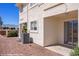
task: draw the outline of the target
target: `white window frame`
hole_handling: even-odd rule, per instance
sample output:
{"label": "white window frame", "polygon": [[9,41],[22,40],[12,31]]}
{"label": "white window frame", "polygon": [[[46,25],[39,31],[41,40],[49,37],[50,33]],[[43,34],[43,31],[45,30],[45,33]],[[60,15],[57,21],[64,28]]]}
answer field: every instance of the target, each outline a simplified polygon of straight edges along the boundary
{"label": "white window frame", "polygon": [[[30,23],[30,32],[38,32],[38,23],[37,20],[32,21]],[[33,27],[33,29],[31,29],[32,25],[31,23],[34,22],[36,21],[36,27],[37,29],[35,31]],[[33,26],[34,26],[34,25],[33,24]]]}

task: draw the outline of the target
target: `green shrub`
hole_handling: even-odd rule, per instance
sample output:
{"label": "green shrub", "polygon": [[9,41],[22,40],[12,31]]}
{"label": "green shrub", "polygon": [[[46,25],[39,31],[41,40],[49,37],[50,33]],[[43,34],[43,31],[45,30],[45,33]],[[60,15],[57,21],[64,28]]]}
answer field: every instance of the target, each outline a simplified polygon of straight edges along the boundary
{"label": "green shrub", "polygon": [[71,51],[70,55],[73,56],[79,56],[79,47],[77,47],[72,50],[74,51]]}
{"label": "green shrub", "polygon": [[8,33],[8,37],[17,37],[18,36],[18,32],[16,31],[9,31]]}
{"label": "green shrub", "polygon": [[27,32],[27,27],[25,26],[23,26],[22,32]]}

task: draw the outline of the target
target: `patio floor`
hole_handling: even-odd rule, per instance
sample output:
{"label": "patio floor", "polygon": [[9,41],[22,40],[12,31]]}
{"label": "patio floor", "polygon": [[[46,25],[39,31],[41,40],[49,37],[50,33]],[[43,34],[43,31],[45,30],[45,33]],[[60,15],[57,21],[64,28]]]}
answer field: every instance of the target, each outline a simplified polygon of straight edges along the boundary
{"label": "patio floor", "polygon": [[69,56],[71,51],[73,50],[69,48],[62,46],[58,45],[56,46],[52,46],[44,47],[52,51],[56,52],[65,56]]}
{"label": "patio floor", "polygon": [[53,51],[51,51],[49,50],[34,43],[28,44],[23,44],[17,41],[18,38],[16,37],[12,38],[14,37],[10,37],[8,38],[0,35],[0,55],[3,56],[60,56],[62,55],[57,53]]}

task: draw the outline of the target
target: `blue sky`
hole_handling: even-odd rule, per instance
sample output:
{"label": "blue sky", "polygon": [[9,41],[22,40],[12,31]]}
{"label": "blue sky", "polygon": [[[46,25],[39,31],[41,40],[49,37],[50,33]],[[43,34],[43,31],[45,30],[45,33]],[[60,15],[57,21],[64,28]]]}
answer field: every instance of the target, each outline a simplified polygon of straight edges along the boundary
{"label": "blue sky", "polygon": [[18,8],[17,8],[15,3],[0,3],[0,15],[2,18],[3,23],[6,24],[11,24],[18,25],[19,21],[19,12]]}

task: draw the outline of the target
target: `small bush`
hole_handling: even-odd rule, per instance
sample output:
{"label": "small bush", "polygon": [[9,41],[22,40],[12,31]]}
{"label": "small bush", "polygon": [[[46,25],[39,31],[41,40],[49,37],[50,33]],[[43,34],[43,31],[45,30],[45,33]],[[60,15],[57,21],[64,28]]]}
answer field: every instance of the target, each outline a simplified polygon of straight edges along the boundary
{"label": "small bush", "polygon": [[25,26],[23,26],[23,28],[22,32],[27,32],[27,27]]}
{"label": "small bush", "polygon": [[70,55],[73,56],[79,56],[79,47],[77,47],[72,50],[74,51],[71,51]]}
{"label": "small bush", "polygon": [[18,36],[18,32],[16,31],[9,31],[8,33],[8,37],[17,37]]}

